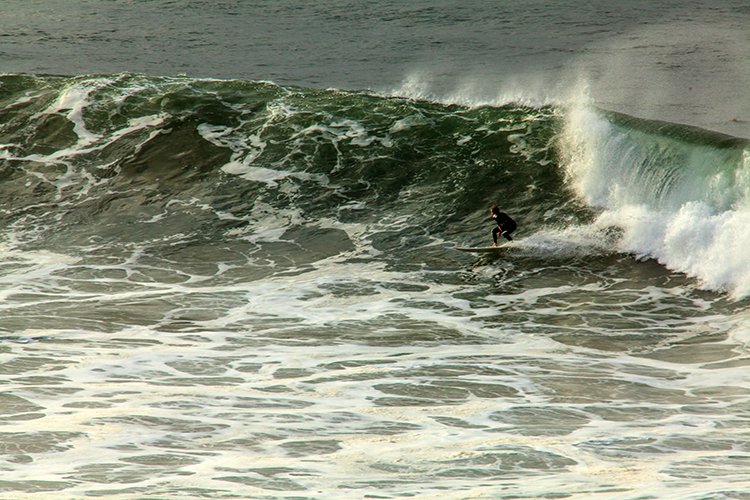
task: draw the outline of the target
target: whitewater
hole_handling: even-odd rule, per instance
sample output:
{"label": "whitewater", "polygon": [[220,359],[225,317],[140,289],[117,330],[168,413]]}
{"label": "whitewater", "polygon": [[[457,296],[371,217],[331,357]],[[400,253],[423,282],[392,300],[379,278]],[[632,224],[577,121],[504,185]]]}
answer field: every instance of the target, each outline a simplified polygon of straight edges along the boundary
{"label": "whitewater", "polygon": [[[505,105],[470,107],[358,92],[308,90],[262,83],[123,75],[104,77],[5,77],[3,106],[5,182],[3,281],[7,410],[4,440],[8,496],[181,496],[269,498],[296,496],[342,498],[371,495],[470,498],[509,496],[639,496],[645,480],[651,494],[715,495],[717,474],[732,492],[745,487],[741,420],[735,412],[747,402],[743,274],[691,270],[667,236],[690,238],[695,224],[679,225],[689,210],[711,211],[706,220],[742,218],[746,142],[705,131],[635,119],[592,107]],[[476,259],[453,250],[457,244],[486,245],[489,231],[484,210],[498,200],[523,224],[513,248],[499,261]],[[733,228],[719,225],[700,234],[707,252],[714,248],[723,264],[743,268],[744,256],[720,245]],[[730,195],[695,188],[711,181]]]}
{"label": "whitewater", "polygon": [[[741,2],[530,3],[502,7],[488,2],[357,3],[329,0],[303,6],[288,2],[15,2],[0,21],[0,382],[0,498],[224,499],[481,498],[750,499],[750,383],[749,248],[750,186],[743,31],[749,13]],[[498,258],[470,255],[455,249],[491,243],[488,208],[497,203],[520,223],[513,243]]]}

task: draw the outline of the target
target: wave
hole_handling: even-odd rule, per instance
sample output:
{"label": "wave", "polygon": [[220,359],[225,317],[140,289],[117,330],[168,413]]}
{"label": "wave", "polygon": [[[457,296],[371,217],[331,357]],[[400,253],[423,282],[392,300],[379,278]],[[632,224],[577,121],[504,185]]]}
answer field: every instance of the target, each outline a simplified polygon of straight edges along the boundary
{"label": "wave", "polygon": [[743,249],[750,245],[750,238],[745,229],[750,220],[750,164],[747,140],[687,126],[640,119],[586,107],[569,109],[559,144],[568,183],[577,195],[591,206],[601,208],[595,226],[616,226],[623,229],[618,248],[642,258],[654,258],[669,268],[697,278],[705,288],[728,291],[736,298],[746,297],[750,290],[750,256]]}
{"label": "wave", "polygon": [[9,203],[5,221],[19,228],[38,227],[33,237],[57,235],[86,219],[91,238],[122,227],[124,237],[133,237],[132,228],[190,211],[197,229],[203,221],[208,227],[187,232],[215,234],[216,228],[254,223],[271,209],[289,224],[309,224],[327,217],[345,221],[378,221],[409,218],[434,231],[483,210],[504,191],[513,209],[540,210],[539,197],[530,185],[557,183],[551,191],[559,194],[560,176],[551,168],[538,168],[550,153],[552,109],[515,106],[472,108],[353,92],[282,87],[271,83],[146,77],[137,75],[54,77],[7,75],[1,78],[0,119],[4,123],[0,151],[5,173],[0,192]]}
{"label": "wave", "polygon": [[[103,245],[148,243],[152,247],[239,240],[254,244],[299,238],[300,228],[359,227],[370,235],[371,244],[391,245],[390,250],[433,244],[432,238],[476,243],[487,240],[486,207],[496,202],[518,217],[527,250],[549,251],[552,246],[580,253],[629,252],[698,278],[704,286],[742,297],[750,293],[750,263],[740,250],[748,244],[742,230],[750,218],[747,202],[749,184],[747,141],[681,125],[643,120],[586,106],[516,103],[464,105],[352,91],[295,88],[263,82],[162,78],[125,74],[71,77],[10,75],[0,76],[0,191],[5,241],[16,246],[92,249]],[[373,235],[394,232],[393,242]]]}

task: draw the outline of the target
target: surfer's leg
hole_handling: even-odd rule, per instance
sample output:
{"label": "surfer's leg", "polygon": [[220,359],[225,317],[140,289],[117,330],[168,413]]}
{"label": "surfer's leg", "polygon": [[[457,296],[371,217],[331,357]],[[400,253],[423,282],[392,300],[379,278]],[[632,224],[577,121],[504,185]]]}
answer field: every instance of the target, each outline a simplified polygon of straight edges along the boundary
{"label": "surfer's leg", "polygon": [[505,238],[509,241],[512,241],[511,233],[517,228],[517,224],[514,223],[516,222],[511,222],[510,224],[504,227],[504,229],[501,234]]}
{"label": "surfer's leg", "polygon": [[500,228],[501,227],[497,226],[493,228],[492,233],[494,243],[496,244],[498,239],[498,233],[500,232]]}

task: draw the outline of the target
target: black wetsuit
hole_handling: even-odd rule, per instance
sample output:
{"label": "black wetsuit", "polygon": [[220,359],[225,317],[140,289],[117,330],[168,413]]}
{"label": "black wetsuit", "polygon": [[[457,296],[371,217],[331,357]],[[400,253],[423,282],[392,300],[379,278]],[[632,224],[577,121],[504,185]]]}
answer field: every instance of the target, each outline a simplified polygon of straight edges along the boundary
{"label": "black wetsuit", "polygon": [[492,218],[496,220],[497,226],[492,231],[493,241],[497,243],[499,233],[509,241],[512,241],[511,233],[517,228],[516,222],[504,212],[492,213]]}

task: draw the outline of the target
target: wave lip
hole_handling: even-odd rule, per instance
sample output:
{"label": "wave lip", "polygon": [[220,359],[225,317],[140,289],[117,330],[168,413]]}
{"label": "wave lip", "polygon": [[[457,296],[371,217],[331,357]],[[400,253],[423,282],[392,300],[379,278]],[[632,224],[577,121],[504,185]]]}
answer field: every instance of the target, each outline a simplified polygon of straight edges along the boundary
{"label": "wave lip", "polygon": [[569,110],[559,145],[569,186],[587,203],[602,210],[596,224],[603,227],[619,226],[623,231],[619,244],[621,251],[632,253],[641,258],[653,258],[669,268],[693,276],[704,288],[728,292],[737,299],[750,295],[750,254],[741,250],[750,246],[750,237],[745,229],[750,221],[750,156],[747,140],[697,128],[637,118],[587,107],[580,107]]}

